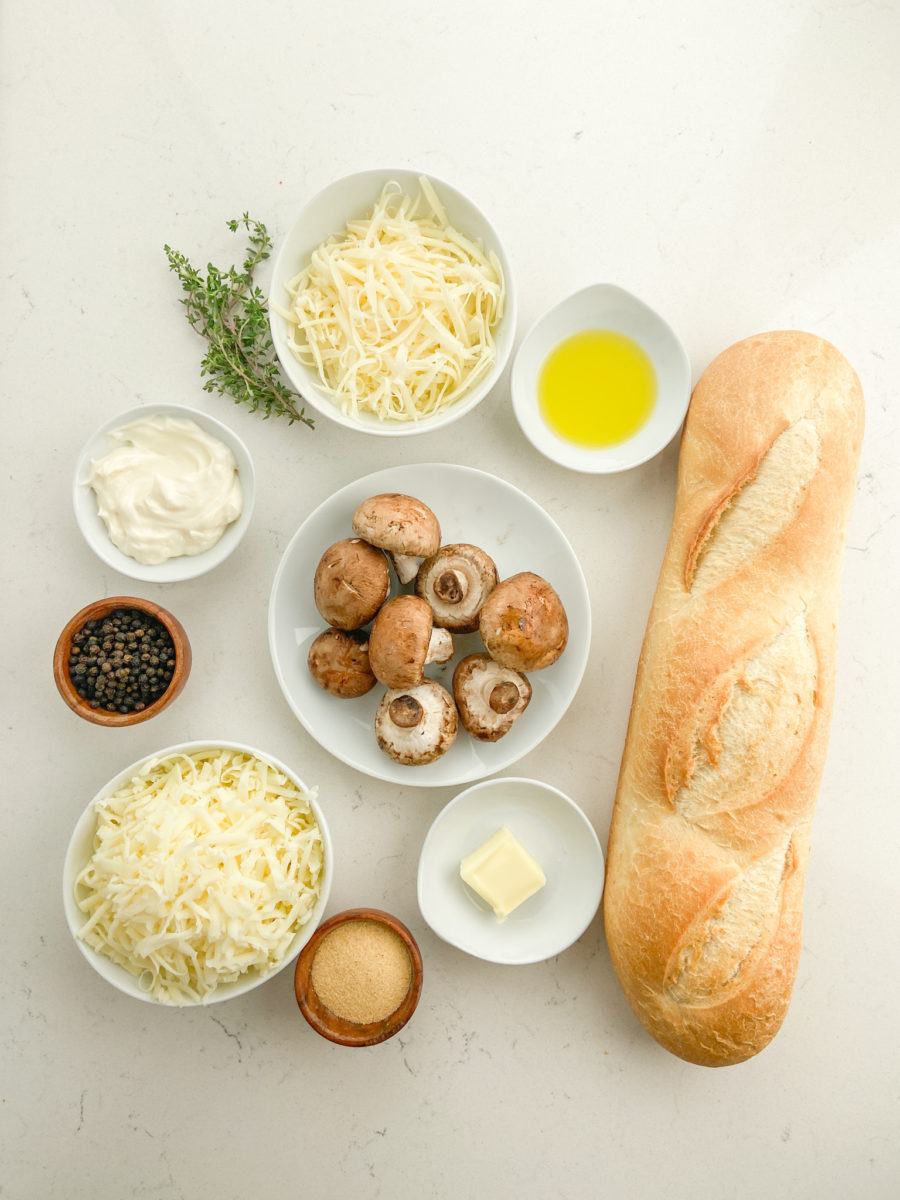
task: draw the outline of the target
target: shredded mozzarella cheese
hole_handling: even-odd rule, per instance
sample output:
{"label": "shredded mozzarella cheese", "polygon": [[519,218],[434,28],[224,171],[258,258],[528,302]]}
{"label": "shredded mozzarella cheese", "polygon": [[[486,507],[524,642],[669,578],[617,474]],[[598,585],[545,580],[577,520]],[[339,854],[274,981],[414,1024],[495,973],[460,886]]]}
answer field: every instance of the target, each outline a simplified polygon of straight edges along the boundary
{"label": "shredded mozzarella cheese", "polygon": [[288,345],[300,362],[317,370],[325,391],[347,416],[369,411],[383,420],[410,421],[435,414],[456,401],[488,372],[496,357],[493,332],[504,312],[505,286],[499,257],[453,228],[429,180],[421,178],[421,195],[411,200],[396,183],[387,183],[370,216],[348,222],[344,234],[334,235],[315,250],[308,265],[286,285],[291,302],[289,311],[275,306],[288,323]]}
{"label": "shredded mozzarella cheese", "polygon": [[318,897],[324,870],[324,846],[308,796],[271,764],[236,750],[214,749],[152,761],[116,792],[95,802],[97,821],[92,857],[75,882],[76,901],[88,920],[78,934],[87,944],[130,972],[160,1002],[178,1005],[206,1001],[221,983],[234,981],[251,969],[266,971],[282,962],[298,929],[308,921]]}

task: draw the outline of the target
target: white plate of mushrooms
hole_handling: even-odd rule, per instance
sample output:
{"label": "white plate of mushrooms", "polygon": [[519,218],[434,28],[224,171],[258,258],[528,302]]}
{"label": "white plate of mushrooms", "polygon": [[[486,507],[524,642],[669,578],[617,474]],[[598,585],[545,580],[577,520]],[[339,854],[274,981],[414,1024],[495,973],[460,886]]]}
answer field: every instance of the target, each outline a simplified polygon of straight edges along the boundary
{"label": "white plate of mushrooms", "polygon": [[438,463],[392,467],[350,483],[319,506],[296,531],[276,572],[269,605],[269,642],[275,673],[289,705],[308,732],[336,758],[372,777],[417,786],[458,786],[504,770],[537,746],[564,716],[581,683],[590,649],[591,623],[587,584],[575,553],[557,524],[525,493],[495,476],[464,466]]}

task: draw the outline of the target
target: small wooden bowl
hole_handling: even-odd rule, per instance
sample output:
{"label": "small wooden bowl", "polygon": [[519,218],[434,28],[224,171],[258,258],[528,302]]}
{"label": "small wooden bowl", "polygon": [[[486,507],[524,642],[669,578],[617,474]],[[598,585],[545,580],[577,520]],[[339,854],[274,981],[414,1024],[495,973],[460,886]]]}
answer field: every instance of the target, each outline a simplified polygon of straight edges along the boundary
{"label": "small wooden bowl", "polygon": [[[89,722],[110,727],[131,726],[156,716],[173,702],[183,688],[190,672],[192,658],[190,645],[186,632],[178,620],[165,609],[151,601],[129,596],[119,596],[97,601],[87,606],[72,617],[61,633],[56,644],[53,661],[54,678],[58,691],[68,706],[78,715]],[[175,652],[175,663],[173,676],[166,691],[155,701],[142,710],[125,714],[92,708],[90,702],[79,695],[71,680],[68,666],[74,635],[89,621],[105,617],[117,609],[135,609],[159,621],[170,634]]]}
{"label": "small wooden bowl", "polygon": [[[371,908],[359,908],[344,911],[330,918],[318,928],[301,952],[296,965],[294,983],[297,1002],[303,1015],[312,1028],[323,1037],[340,1045],[354,1047],[372,1046],[391,1038],[409,1021],[419,1001],[423,980],[423,963],[417,943],[405,925],[387,912]],[[410,956],[412,970],[410,986],[406,996],[394,1012],[383,1020],[364,1024],[352,1022],[333,1013],[320,1000],[312,984],[311,971],[317,949],[324,937],[338,925],[354,920],[375,922],[387,927],[401,938]]]}

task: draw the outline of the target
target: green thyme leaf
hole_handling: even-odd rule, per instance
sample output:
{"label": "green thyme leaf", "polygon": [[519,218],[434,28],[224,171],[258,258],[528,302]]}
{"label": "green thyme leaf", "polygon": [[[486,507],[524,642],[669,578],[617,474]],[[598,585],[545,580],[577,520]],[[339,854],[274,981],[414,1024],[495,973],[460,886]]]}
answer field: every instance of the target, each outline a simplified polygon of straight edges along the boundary
{"label": "green thyme leaf", "polygon": [[282,379],[271,338],[266,297],[254,282],[253,274],[259,263],[268,258],[272,243],[264,224],[254,220],[245,212],[241,218],[228,221],[226,226],[234,233],[246,229],[248,244],[241,271],[233,266],[223,271],[209,263],[205,279],[183,254],[166,245],[164,249],[171,269],[178,276],[184,295],[181,301],[190,325],[209,343],[201,365],[204,391],[232,395],[236,403],[248,404],[252,411],[262,410],[264,417],[285,416],[291,423],[299,421],[312,428],[315,423],[297,403],[303,401]]}

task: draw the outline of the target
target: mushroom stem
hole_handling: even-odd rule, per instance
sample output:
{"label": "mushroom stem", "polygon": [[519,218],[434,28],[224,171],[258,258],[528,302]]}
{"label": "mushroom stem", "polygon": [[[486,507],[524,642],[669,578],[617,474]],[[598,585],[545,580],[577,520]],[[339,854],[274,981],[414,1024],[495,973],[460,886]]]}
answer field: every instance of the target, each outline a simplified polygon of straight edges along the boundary
{"label": "mushroom stem", "polygon": [[425,660],[426,664],[434,662],[441,664],[448,662],[453,657],[454,647],[452,636],[445,628],[434,627],[431,633]]}
{"label": "mushroom stem", "polygon": [[465,575],[457,570],[450,569],[443,572],[434,583],[434,591],[436,596],[445,603],[453,605],[458,604],[463,601],[468,590],[468,582]]}
{"label": "mushroom stem", "polygon": [[520,691],[514,682],[504,681],[493,688],[489,696],[489,707],[498,714],[505,714],[511,711],[519,701]]}
{"label": "mushroom stem", "polygon": [[404,554],[392,553],[390,557],[395,569],[399,582],[404,585],[410,583],[417,575],[422,558]]}
{"label": "mushroom stem", "polygon": [[388,714],[393,724],[400,728],[409,729],[418,725],[423,719],[424,711],[421,704],[412,696],[406,694],[393,700],[388,707]]}

